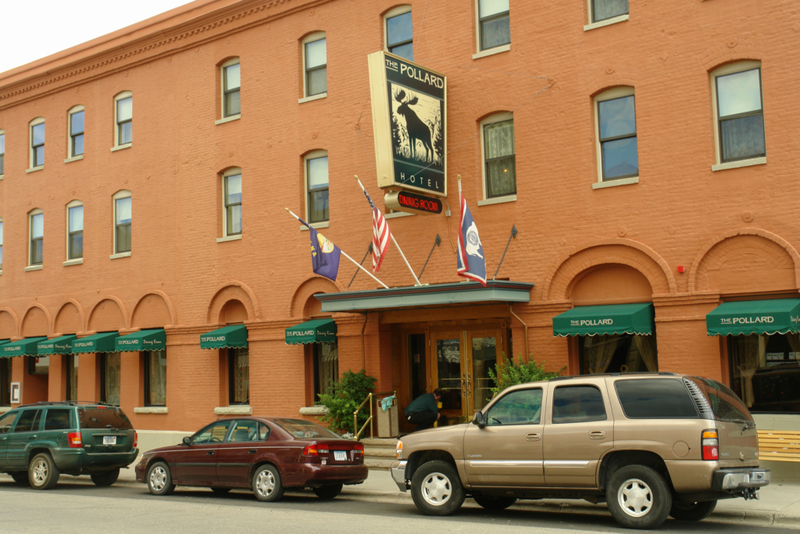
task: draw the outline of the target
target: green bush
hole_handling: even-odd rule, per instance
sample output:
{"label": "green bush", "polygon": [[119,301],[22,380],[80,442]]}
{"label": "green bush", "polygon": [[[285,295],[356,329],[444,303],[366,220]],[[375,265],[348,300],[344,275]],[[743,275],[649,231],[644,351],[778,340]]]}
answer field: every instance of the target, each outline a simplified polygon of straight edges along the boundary
{"label": "green bush", "polygon": [[500,367],[496,375],[494,370],[490,368],[489,371],[490,378],[494,381],[496,386],[490,389],[494,395],[513,385],[550,379],[559,376],[567,367],[563,367],[557,372],[548,372],[544,370],[544,363],[538,364],[531,355],[527,362],[523,362],[520,353],[517,364],[514,362],[513,358]]}
{"label": "green bush", "polygon": [[[356,373],[349,371],[343,373],[340,380],[332,382],[328,391],[320,396],[319,403],[328,408],[328,413],[321,416],[321,420],[329,426],[331,430],[342,434],[349,433],[355,434],[358,429],[353,428],[354,419],[352,415],[373,389],[377,380],[373,377],[367,375],[363,369]],[[369,407],[366,405],[358,414],[358,424],[359,428],[366,422],[369,416]]]}

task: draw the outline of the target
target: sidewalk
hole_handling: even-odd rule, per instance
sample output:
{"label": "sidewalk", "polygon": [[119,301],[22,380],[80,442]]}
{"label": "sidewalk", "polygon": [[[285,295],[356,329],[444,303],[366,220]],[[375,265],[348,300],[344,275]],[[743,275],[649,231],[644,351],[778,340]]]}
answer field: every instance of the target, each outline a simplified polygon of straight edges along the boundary
{"label": "sidewalk", "polygon": [[[800,482],[773,482],[759,491],[759,500],[745,500],[741,498],[720,500],[709,520],[723,522],[751,523],[761,526],[779,526],[796,528],[800,521]],[[371,470],[368,478],[363,484],[344,487],[341,496],[375,502],[406,503],[413,507],[410,492],[401,492],[392,479],[389,471],[381,470]],[[540,500],[521,500],[514,507],[538,511],[595,514],[593,513],[608,514],[605,504],[595,505],[582,500],[550,499]],[[127,484],[138,485],[145,489],[144,485],[135,481],[134,463],[130,468],[121,470],[118,484]],[[478,506],[468,498],[464,505],[471,506]]]}

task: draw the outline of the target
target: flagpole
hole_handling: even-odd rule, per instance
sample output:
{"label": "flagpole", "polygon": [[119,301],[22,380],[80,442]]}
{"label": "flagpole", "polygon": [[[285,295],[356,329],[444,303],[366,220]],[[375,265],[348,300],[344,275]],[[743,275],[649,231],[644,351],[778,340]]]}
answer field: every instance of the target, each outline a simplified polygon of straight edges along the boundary
{"label": "flagpole", "polygon": [[[389,289],[389,287],[377,278],[374,275],[364,268],[361,265],[348,255],[340,248],[341,254],[353,263],[382,286],[387,289]],[[287,208],[284,209],[288,212],[293,216],[299,221],[302,221],[297,215]],[[321,232],[317,234],[322,235]]]}
{"label": "flagpole", "polygon": [[[406,257],[395,239],[394,234],[390,232],[391,238],[397,249],[404,261],[412,275],[416,283],[415,286],[420,286],[422,285],[410,265]],[[363,185],[356,174],[355,178],[362,190],[362,191],[366,193],[366,191]]]}

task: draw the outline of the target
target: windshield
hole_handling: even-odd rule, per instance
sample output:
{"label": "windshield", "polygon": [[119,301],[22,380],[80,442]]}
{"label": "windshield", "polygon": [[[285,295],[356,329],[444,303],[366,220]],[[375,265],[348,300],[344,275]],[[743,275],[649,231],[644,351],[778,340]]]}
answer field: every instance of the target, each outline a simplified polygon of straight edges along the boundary
{"label": "windshield", "polygon": [[133,429],[132,424],[124,413],[116,407],[83,407],[78,410],[81,428],[98,429],[98,428],[121,429]]}
{"label": "windshield", "polygon": [[308,421],[291,419],[276,419],[272,421],[295,438],[319,438],[342,439],[339,435],[319,425]]}
{"label": "windshield", "polygon": [[744,404],[738,396],[730,389],[726,386],[712,379],[696,377],[692,377],[694,381],[706,395],[711,406],[715,419],[719,420],[738,421],[745,421],[752,422],[753,418]]}

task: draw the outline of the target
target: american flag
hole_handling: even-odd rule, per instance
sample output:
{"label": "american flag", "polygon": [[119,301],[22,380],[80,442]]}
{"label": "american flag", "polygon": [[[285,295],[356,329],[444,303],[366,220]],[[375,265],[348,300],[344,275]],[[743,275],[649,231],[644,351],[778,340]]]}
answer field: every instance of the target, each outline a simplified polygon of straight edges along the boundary
{"label": "american flag", "polygon": [[391,233],[388,224],[380,210],[377,209],[365,188],[362,188],[372,208],[373,220],[373,245],[372,249],[373,269],[374,273],[378,271],[388,248],[388,244],[391,237]]}

